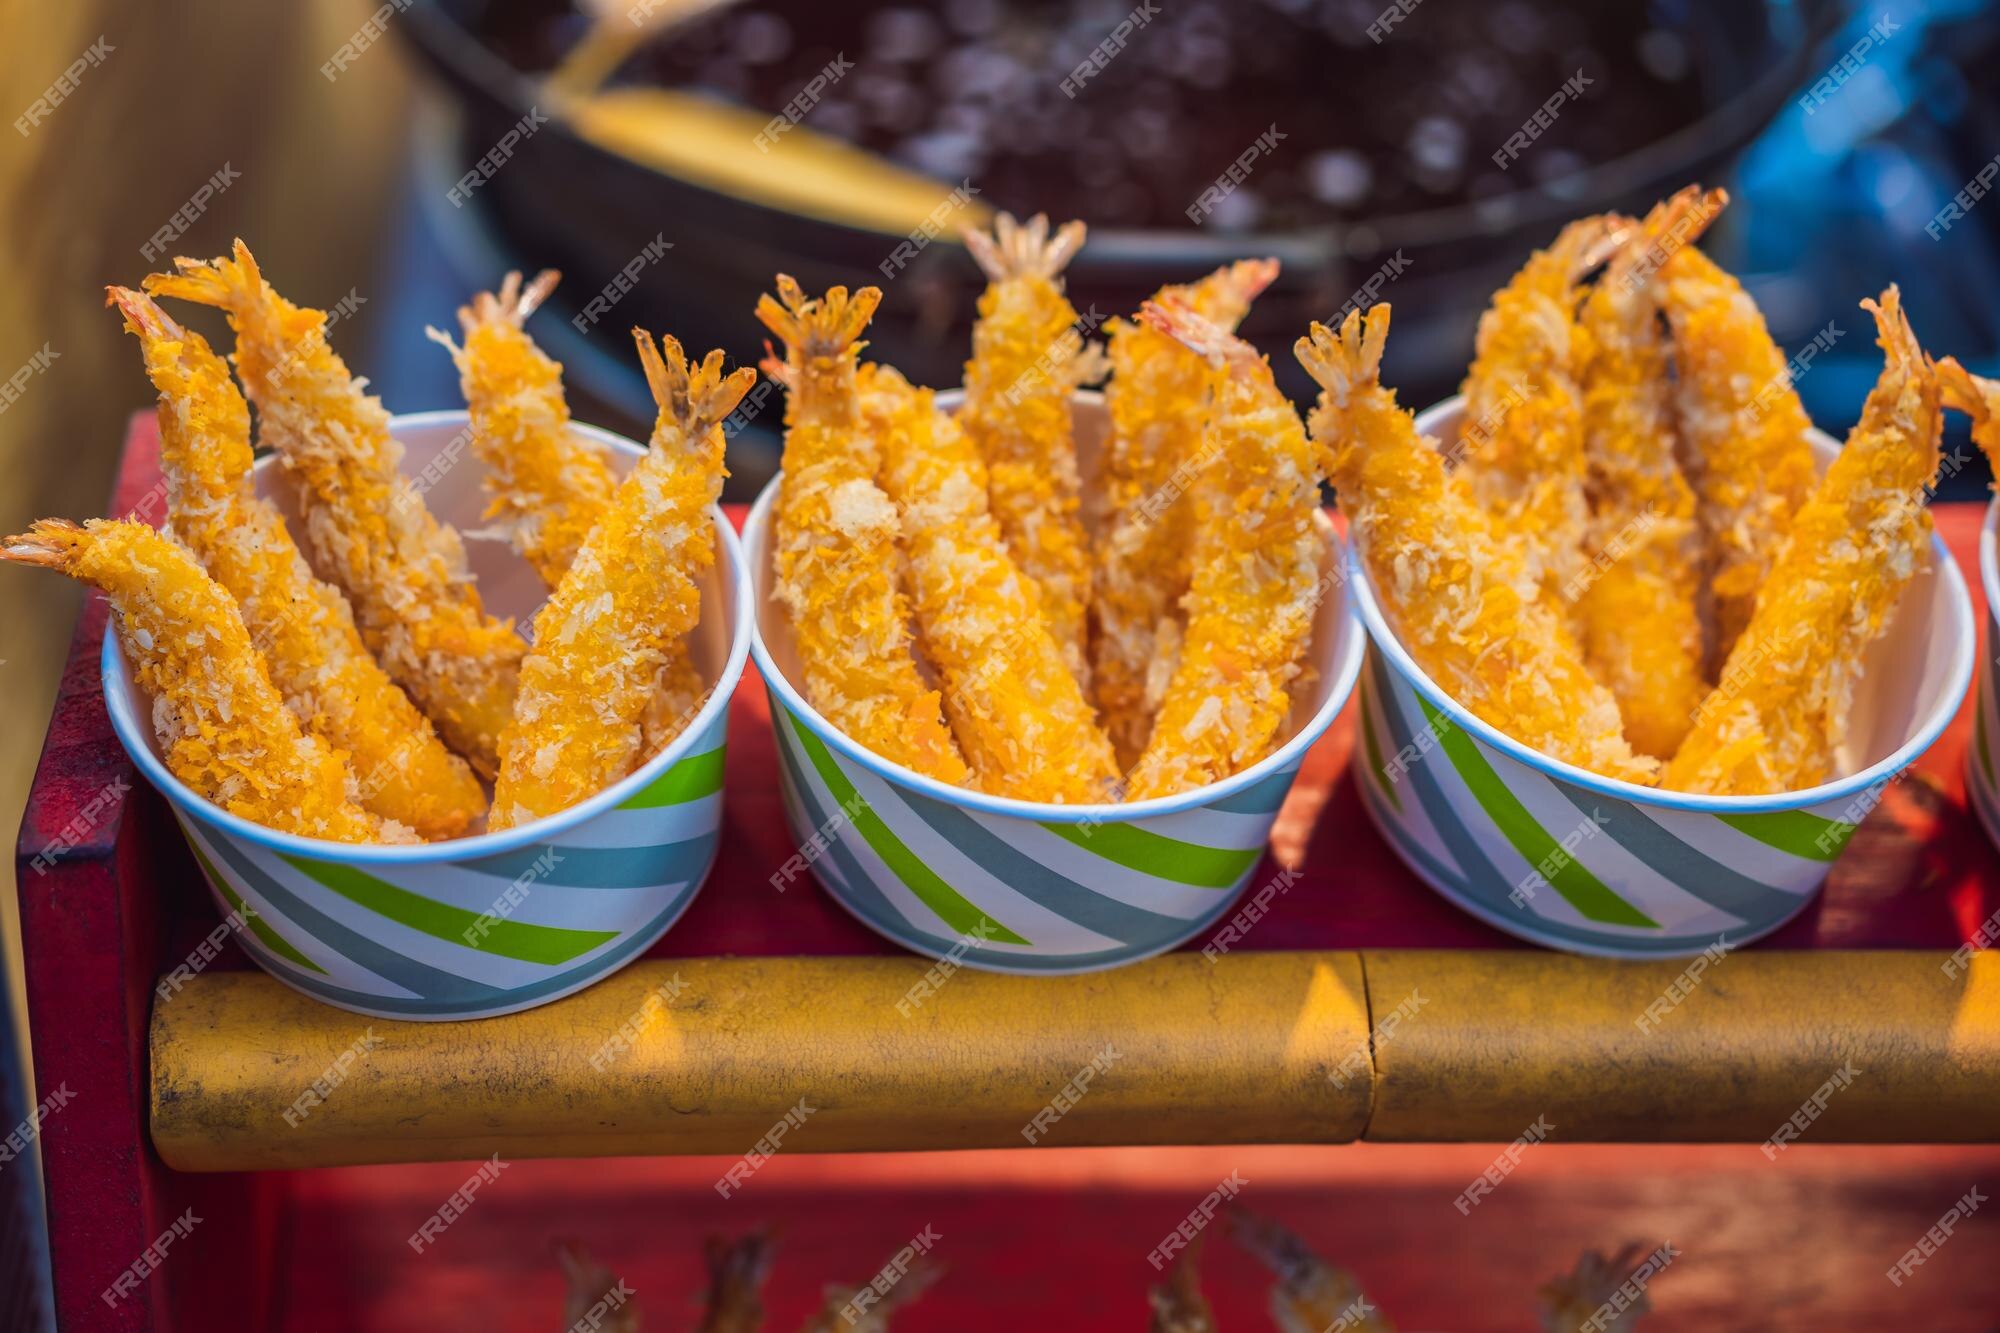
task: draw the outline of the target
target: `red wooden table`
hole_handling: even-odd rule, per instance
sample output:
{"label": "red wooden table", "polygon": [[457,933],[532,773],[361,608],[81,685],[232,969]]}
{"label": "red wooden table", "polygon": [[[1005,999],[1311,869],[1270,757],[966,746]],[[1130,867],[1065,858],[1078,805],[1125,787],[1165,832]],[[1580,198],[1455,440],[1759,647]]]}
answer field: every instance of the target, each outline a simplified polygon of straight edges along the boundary
{"label": "red wooden table", "polygon": [[[148,1037],[153,981],[215,927],[216,914],[161,800],[139,780],[107,724],[97,671],[105,608],[93,597],[80,619],[16,853],[35,1064],[41,1094],[63,1087],[70,1095],[42,1132],[59,1310],[66,1328],[266,1327],[282,1316],[286,1328],[345,1326],[302,1314],[276,1256],[327,1224],[327,1200],[352,1186],[358,1201],[396,1193],[379,1170],[313,1174],[174,1172],[150,1147]],[[1967,709],[1857,833],[1816,903],[1751,953],[1924,950],[1941,957],[1965,943],[2000,909],[2000,861],[1963,799],[1963,763],[1971,712]],[[1273,836],[1273,855],[1302,872],[1239,951],[1481,950],[1564,966],[1463,914],[1421,885],[1365,818],[1348,761],[1355,733],[1351,708],[1313,750]],[[769,880],[792,850],[781,810],[765,694],[752,672],[732,702],[726,821],[715,873],[686,916],[649,956],[674,959],[902,956],[804,883],[780,895]],[[135,419],[112,512],[159,518],[155,438],[149,416]],[[188,1237],[167,1242],[199,1250],[208,1259],[169,1264],[128,1298],[100,1294],[188,1209],[203,1220]],[[1937,508],[1938,527],[1978,590],[1972,558],[1980,507],[1947,504]],[[1059,1182],[1049,1192],[1020,1191],[1006,1216],[1032,1227],[1034,1207],[1058,1207],[1067,1195]],[[620,1181],[629,1168],[607,1161],[583,1175],[542,1168],[544,1181]],[[1991,1034],[1980,1030],[1974,1047],[1938,1047],[1990,1074]],[[2000,1104],[1990,1123],[1943,1137],[2000,1138]],[[423,1193],[461,1169],[422,1168]],[[212,966],[216,971],[253,966],[230,948]],[[633,1179],[686,1181],[665,1166],[642,1170]],[[1939,1179],[1958,1179],[1968,1168],[1950,1158]],[[1619,976],[1618,964],[1592,964],[1588,976]],[[1931,1201],[1917,1197],[1906,1211],[1917,1217]],[[1953,1022],[1982,1017],[1962,1004]],[[298,1289],[327,1293],[318,1278]]]}

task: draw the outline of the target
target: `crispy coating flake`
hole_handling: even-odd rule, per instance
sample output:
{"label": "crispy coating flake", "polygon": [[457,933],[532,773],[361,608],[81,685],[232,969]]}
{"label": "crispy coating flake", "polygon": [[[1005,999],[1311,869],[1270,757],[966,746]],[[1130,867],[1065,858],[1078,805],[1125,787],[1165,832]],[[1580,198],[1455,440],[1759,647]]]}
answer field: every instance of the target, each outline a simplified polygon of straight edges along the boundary
{"label": "crispy coating flake", "polygon": [[[1107,326],[1112,374],[1104,393],[1111,424],[1098,485],[1107,509],[1096,546],[1092,589],[1095,632],[1092,642],[1095,695],[1122,765],[1130,766],[1145,746],[1159,694],[1147,691],[1148,680],[1170,678],[1173,664],[1162,652],[1179,644],[1178,634],[1160,635],[1162,622],[1178,622],[1178,606],[1190,583],[1194,521],[1189,492],[1215,371],[1203,358],[1140,320],[1112,320]],[[1164,287],[1153,299],[1162,305],[1180,300],[1225,332],[1233,332],[1254,299],[1278,274],[1277,260],[1244,260],[1217,270],[1193,285]]]}
{"label": "crispy coating flake", "polygon": [[[610,506],[618,483],[602,449],[573,430],[559,367],[525,331],[525,321],[553,290],[560,274],[546,269],[524,288],[518,271],[506,274],[498,293],[480,293],[458,312],[463,344],[434,328],[429,335],[450,351],[458,368],[474,431],[471,448],[487,467],[483,482],[491,498],[486,517],[499,519],[515,547],[552,590],[558,586],[587,537]],[[644,751],[650,757],[676,739],[708,693],[682,639],[675,639],[660,672],[660,689],[646,713]]]}
{"label": "crispy coating flake", "polygon": [[1755,795],[1809,788],[1835,776],[1864,652],[1881,635],[1910,580],[1928,564],[1931,518],[1924,501],[1937,472],[1942,421],[1938,378],[1903,313],[1893,285],[1876,301],[1861,302],[1874,315],[1886,365],[1846,443],[1792,523],[1789,536],[1758,596],[1754,614],[1730,654],[1717,687],[1701,705],[1695,725],[1668,767],[1662,786],[1678,790],[1724,795]]}
{"label": "crispy coating flake", "polygon": [[1300,1237],[1274,1222],[1237,1207],[1229,1215],[1230,1236],[1260,1261],[1276,1278],[1270,1296],[1270,1311],[1281,1333],[1319,1333],[1337,1327],[1357,1333],[1394,1333],[1394,1325],[1365,1301],[1362,1289],[1351,1274],[1322,1260]]}
{"label": "crispy coating flake", "polygon": [[792,277],[777,276],[778,297],[762,296],[755,313],[787,345],[787,359],[777,376],[788,385],[784,472],[774,518],[775,594],[789,611],[809,702],[836,727],[872,752],[942,781],[963,785],[971,773],[943,716],[940,693],[926,684],[912,655],[907,599],[897,584],[899,521],[896,507],[876,482],[882,453],[863,419],[856,374],[860,335],[880,301],[880,289],[832,287],[823,299],[808,299]]}
{"label": "crispy coating flake", "polygon": [[1616,219],[1601,216],[1581,219],[1566,226],[1547,250],[1537,251],[1495,297],[1478,324],[1475,358],[1464,383],[1466,432],[1459,442],[1471,491],[1495,521],[1494,530],[1522,546],[1529,572],[1553,592],[1579,573],[1588,517],[1584,489],[1586,472],[1580,375],[1589,353],[1576,321],[1580,279],[1619,246],[1625,232]]}
{"label": "crispy coating flake", "polygon": [[955,421],[936,407],[932,390],[914,388],[892,367],[870,364],[859,369],[865,423],[884,451],[881,484],[900,510],[915,613],[925,655],[942,676],[944,710],[980,789],[1031,801],[1086,803],[1109,799],[1119,773],[1111,747],[1038,609],[1036,587],[1016,568],[989,508],[984,464]]}
{"label": "crispy coating flake", "polygon": [[1268,754],[1291,712],[1291,683],[1298,677],[1320,597],[1326,542],[1315,523],[1326,456],[1312,441],[1260,354],[1181,304],[1145,304],[1141,318],[1216,363],[1220,370],[1200,445],[1194,564],[1179,655],[1153,729],[1128,785],[1134,800],[1170,794],[1225,779]]}
{"label": "crispy coating flake", "polygon": [[1519,547],[1500,538],[1492,518],[1447,478],[1443,459],[1378,379],[1391,308],[1381,303],[1363,317],[1352,311],[1338,334],[1317,323],[1295,349],[1300,361],[1324,388],[1311,420],[1315,436],[1332,451],[1331,471],[1338,497],[1381,603],[1402,644],[1442,690],[1493,726],[1546,755],[1608,776],[1645,784],[1657,774],[1657,762],[1631,751],[1613,694],[1592,677],[1562,615],[1542,596]]}
{"label": "crispy coating flake", "polygon": [[1694,523],[1695,499],[1677,461],[1669,345],[1659,317],[1659,292],[1647,265],[1665,239],[1686,245],[1721,208],[1721,193],[1690,187],[1654,208],[1585,300],[1581,322],[1591,354],[1584,376],[1584,434],[1590,515],[1586,551],[1592,561],[1565,586],[1589,667],[1613,691],[1634,749],[1663,760],[1671,757],[1692,724],[1692,714],[1710,688],[1703,676],[1704,632],[1700,609],[1700,546]]}
{"label": "crispy coating flake", "polygon": [[725,375],[719,349],[692,367],[677,341],[667,336],[658,348],[644,330],[634,330],[635,341],[659,410],[649,452],[625,479],[535,622],[535,645],[523,665],[514,720],[501,741],[501,770],[494,797],[493,827],[506,828],[568,808],[623,777],[643,758],[643,720],[658,689],[669,646],[695,626],[701,602],[694,575],[714,564],[716,539],[709,513],[726,474],[721,423],[756,379],[748,366]]}
{"label": "crispy coating flake", "polygon": [[1069,400],[1078,384],[1101,373],[1101,356],[1087,351],[1076,311],[1063,294],[1058,275],[1084,242],[1085,224],[1070,221],[1050,236],[1046,216],[1039,215],[1022,225],[1003,212],[991,234],[968,230],[964,240],[990,281],[978,304],[971,359],[964,370],[965,404],[959,420],[988,465],[990,506],[1019,568],[1038,584],[1042,611],[1073,672],[1088,690],[1087,611],[1090,599],[1090,551],[1080,512],[1080,487]]}
{"label": "crispy coating flake", "polygon": [[444,746],[430,723],[367,652],[339,589],[313,576],[274,506],[254,495],[248,410],[223,361],[199,335],[183,330],[144,294],[113,286],[109,296],[141,343],[149,376],[159,392],[162,460],[174,533],[239,604],[244,622],[278,689],[303,726],[346,754],[358,778],[361,806],[432,839],[460,836],[485,810],[485,797],[468,765]]}
{"label": "crispy coating flake", "polygon": [[50,518],[36,523],[31,532],[5,539],[0,559],[57,571],[104,591],[117,614],[117,630],[135,679],[152,701],[152,723],[168,768],[194,791],[237,816],[279,831],[349,843],[413,841],[407,830],[368,813],[354,801],[354,777],[343,755],[303,728],[274,685],[230,594],[207,575],[187,548],[149,527],[129,521],[93,520],[83,526]]}
{"label": "crispy coating flake", "polygon": [[1713,664],[1724,661],[1750,617],[1796,512],[1814,487],[1815,469],[1807,434],[1811,424],[1794,388],[1786,356],[1775,344],[1753,300],[1737,281],[1691,244],[1676,251],[1660,270],[1676,360],[1678,423],[1688,478],[1694,490],[1714,605]]}
{"label": "crispy coating flake", "polygon": [[1972,424],[1971,432],[1974,442],[1986,454],[1996,478],[2000,478],[2000,380],[1987,379],[1971,374],[1955,358],[1947,357],[1938,361],[1935,366],[1944,405],[1969,416]]}
{"label": "crispy coating flake", "polygon": [[327,344],[325,313],[295,306],[266,284],[248,248],[239,239],[233,257],[206,262],[176,259],[177,274],[148,276],[146,291],[222,308],[236,333],[235,363],[251,400],[258,407],[261,438],[275,447],[298,495],[313,570],[346,592],[364,640],[390,674],[434,722],[444,739],[485,775],[497,772],[499,736],[509,722],[524,643],[511,624],[487,615],[469,573],[459,533],[433,517],[413,483],[399,471],[403,448],[390,435],[388,414]]}

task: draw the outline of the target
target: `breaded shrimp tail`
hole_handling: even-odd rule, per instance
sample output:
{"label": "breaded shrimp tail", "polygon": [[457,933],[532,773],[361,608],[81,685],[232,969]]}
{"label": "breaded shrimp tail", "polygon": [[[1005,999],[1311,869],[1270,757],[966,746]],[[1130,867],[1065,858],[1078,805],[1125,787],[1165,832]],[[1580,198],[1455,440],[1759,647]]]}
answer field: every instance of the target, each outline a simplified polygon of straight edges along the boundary
{"label": "breaded shrimp tail", "polygon": [[1270,752],[1291,712],[1291,683],[1298,677],[1317,607],[1326,590],[1327,543],[1316,525],[1325,452],[1314,445],[1267,363],[1252,347],[1180,304],[1145,304],[1141,316],[1150,326],[1218,365],[1220,371],[1199,447],[1205,462],[1196,483],[1195,561],[1179,658],[1129,789],[1135,799],[1170,794],[1227,778]]}
{"label": "breaded shrimp tail", "polygon": [[1689,245],[1722,207],[1722,193],[1691,186],[1654,208],[1634,235],[1616,254],[1584,303],[1581,323],[1590,353],[1583,379],[1584,432],[1590,517],[1586,547],[1589,563],[1563,587],[1590,666],[1617,698],[1633,747],[1658,759],[1670,758],[1691,725],[1692,715],[1709,688],[1703,676],[1705,649],[1700,603],[1701,568],[1694,495],[1677,462],[1670,348],[1660,322],[1657,255],[1664,245]]}
{"label": "breaded shrimp tail", "polygon": [[917,622],[926,652],[943,681],[945,714],[982,790],[1026,800],[1076,803],[1110,800],[1119,772],[1112,750],[1038,610],[1036,588],[1016,569],[989,509],[984,464],[955,421],[938,408],[931,390],[914,388],[892,367],[868,364],[860,372],[866,422],[885,452],[881,484],[900,509]]}
{"label": "breaded shrimp tail", "polygon": [[1631,751],[1614,697],[1591,676],[1562,617],[1541,596],[1520,549],[1502,540],[1484,510],[1448,482],[1443,459],[1378,379],[1390,310],[1384,303],[1363,316],[1352,311],[1338,333],[1316,323],[1294,351],[1324,390],[1312,415],[1313,434],[1331,453],[1329,467],[1339,500],[1382,606],[1404,646],[1437,685],[1462,705],[1517,740],[1552,757],[1611,777],[1645,783],[1658,772],[1655,762]]}
{"label": "breaded shrimp tail", "polygon": [[1786,355],[1774,342],[1753,300],[1735,279],[1693,245],[1685,245],[1668,257],[1658,274],[1676,357],[1677,416],[1688,478],[1694,490],[1715,607],[1712,662],[1722,663],[1749,619],[1798,508],[1814,487],[1815,469],[1807,434],[1811,424],[1795,389]]}
{"label": "breaded shrimp tail", "polygon": [[1940,383],[1943,405],[1970,416],[1972,439],[1985,454],[1996,477],[2000,479],[2000,380],[1987,379],[1971,374],[1955,358],[1947,357],[1937,361],[1935,368]]}
{"label": "breaded shrimp tail", "polygon": [[342,842],[409,841],[408,830],[378,820],[354,803],[354,777],[343,755],[303,730],[274,685],[230,594],[207,576],[187,549],[148,526],[128,521],[93,520],[83,526],[52,518],[0,543],[0,560],[54,570],[104,591],[116,612],[118,634],[134,678],[151,700],[153,729],[170,771],[199,795],[238,816],[274,830]]}
{"label": "breaded shrimp tail", "polygon": [[1547,250],[1536,252],[1495,298],[1479,322],[1475,358],[1464,384],[1466,429],[1458,443],[1473,494],[1496,522],[1496,531],[1522,547],[1529,572],[1554,592],[1580,569],[1587,518],[1580,376],[1586,347],[1575,326],[1580,279],[1615,250],[1627,229],[1624,221],[1600,215],[1569,223]]}
{"label": "breaded shrimp tail", "polygon": [[710,513],[726,474],[721,422],[748,391],[756,373],[746,366],[725,374],[720,349],[691,366],[677,340],[666,336],[658,346],[645,330],[634,329],[635,343],[659,409],[649,451],[622,483],[536,621],[535,646],[523,664],[514,720],[503,736],[491,824],[503,829],[568,808],[630,773],[645,758],[645,718],[660,687],[671,649],[698,622],[701,594],[694,576],[714,563],[715,535]]}
{"label": "breaded shrimp tail", "polygon": [[1601,1333],[1632,1333],[1642,1316],[1652,1309],[1642,1287],[1637,1295],[1618,1299],[1620,1292],[1635,1285],[1630,1279],[1646,1254],[1645,1245],[1631,1242],[1609,1256],[1595,1249],[1582,1253],[1572,1271],[1552,1279],[1536,1290],[1543,1333],[1572,1333],[1589,1326]]}
{"label": "breaded shrimp tail", "polygon": [[1046,217],[1038,215],[1024,225],[1001,213],[992,234],[966,232],[966,243],[990,281],[979,303],[960,421],[988,465],[990,505],[1018,565],[1038,586],[1043,613],[1072,671],[1088,690],[1087,625],[1091,573],[1088,544],[1080,510],[1081,490],[1072,431],[1071,396],[1076,385],[1100,370],[1100,357],[1088,355],[1078,316],[1058,282],[1060,273],[1084,242],[1084,224],[1071,221],[1050,236]]}
{"label": "breaded shrimp tail", "polygon": [[[1192,565],[1193,487],[1215,371],[1205,359],[1140,320],[1108,323],[1111,376],[1104,393],[1111,424],[1098,480],[1105,507],[1094,550],[1092,663],[1096,698],[1122,765],[1134,763],[1150,735],[1153,714],[1175,665],[1180,637],[1179,602],[1188,589]],[[1234,330],[1255,298],[1278,274],[1277,260],[1244,260],[1217,270],[1193,285],[1164,287],[1153,299],[1162,306],[1180,300],[1226,333]]]}
{"label": "breaded shrimp tail", "polygon": [[247,628],[287,704],[305,728],[347,754],[360,780],[358,799],[365,809],[436,839],[461,835],[485,810],[485,797],[466,763],[446,749],[429,722],[367,652],[340,590],[312,575],[276,508],[253,493],[248,410],[223,361],[200,336],[182,329],[144,294],[113,286],[108,295],[142,345],[149,375],[160,394],[161,463],[167,485],[172,531],[239,604]]}
{"label": "breaded shrimp tail", "polygon": [[389,433],[389,416],[326,343],[327,315],[290,304],[264,281],[247,247],[239,239],[233,257],[206,262],[176,259],[178,274],[147,277],[146,291],[224,308],[237,335],[235,363],[258,414],[262,440],[274,446],[295,486],[313,570],[347,594],[363,638],[388,672],[430,717],[446,741],[483,773],[496,772],[499,735],[510,720],[519,664],[526,646],[510,624],[487,615],[467,569],[460,534],[432,516],[412,482],[400,472],[402,449]]}
{"label": "breaded shrimp tail", "polygon": [[859,336],[880,300],[879,290],[832,288],[822,300],[809,299],[790,276],[778,275],[778,299],[767,295],[758,302],[757,317],[788,344],[783,379],[788,389],[784,470],[773,523],[775,595],[788,609],[808,701],[843,733],[879,755],[945,782],[965,783],[970,772],[944,719],[940,694],[926,684],[912,654],[907,602],[897,581],[899,518],[895,505],[876,483],[882,452],[863,416],[855,370]]}
{"label": "breaded shrimp tail", "polygon": [[1874,316],[1887,363],[1845,445],[1791,525],[1790,535],[1757,598],[1754,615],[1730,654],[1718,686],[1702,704],[1694,727],[1669,765],[1663,785],[1678,790],[1727,795],[1752,795],[1805,789],[1836,776],[1864,651],[1881,635],[1910,581],[1928,562],[1931,521],[1925,502],[1938,467],[1942,422],[1938,378],[1903,313],[1893,285],[1876,301],[1861,302]]}

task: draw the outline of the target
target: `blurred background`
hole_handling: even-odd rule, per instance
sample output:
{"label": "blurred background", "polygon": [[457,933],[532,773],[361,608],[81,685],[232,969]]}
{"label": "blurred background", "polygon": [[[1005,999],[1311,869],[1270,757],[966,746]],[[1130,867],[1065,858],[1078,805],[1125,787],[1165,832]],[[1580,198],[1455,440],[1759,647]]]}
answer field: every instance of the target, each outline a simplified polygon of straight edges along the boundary
{"label": "blurred background", "polygon": [[[442,0],[31,4],[1,0],[0,252],[9,271],[0,321],[0,525],[103,512],[127,417],[153,397],[100,291],[137,279],[175,253],[214,255],[240,234],[293,299],[342,312],[334,343],[397,412],[458,405],[450,362],[422,333],[510,268],[560,267],[565,279],[533,331],[565,365],[578,417],[642,436],[651,411],[626,332],[635,322],[754,360],[763,340],[749,307],[779,269],[813,287],[878,282],[888,293],[872,334],[877,355],[936,385],[955,383],[980,282],[955,233],[997,209],[1088,220],[1091,241],[1070,272],[1076,306],[1106,318],[1232,257],[1273,254],[1286,266],[1245,330],[1271,353],[1365,290],[1397,310],[1386,377],[1414,407],[1454,391],[1484,299],[1563,219],[1608,207],[1635,211],[1693,179],[1729,187],[1735,201],[1706,244],[1747,283],[1784,346],[1823,345],[1798,385],[1817,423],[1844,431],[1880,364],[1855,301],[1896,280],[1926,346],[2000,374],[2000,205],[1982,201],[2000,168],[2000,14],[1977,0],[1847,6],[1832,0],[1543,0],[1035,0],[852,0]],[[64,580],[0,570],[0,816],[16,825],[79,597]],[[778,395],[732,437],[733,498],[752,495],[775,466]],[[1948,497],[1984,495],[1986,473],[1954,420]],[[0,892],[10,1024],[20,1031],[15,900]],[[0,1179],[17,1263],[33,1199],[17,1170]],[[33,1100],[13,1042],[0,1069],[8,1125]]]}

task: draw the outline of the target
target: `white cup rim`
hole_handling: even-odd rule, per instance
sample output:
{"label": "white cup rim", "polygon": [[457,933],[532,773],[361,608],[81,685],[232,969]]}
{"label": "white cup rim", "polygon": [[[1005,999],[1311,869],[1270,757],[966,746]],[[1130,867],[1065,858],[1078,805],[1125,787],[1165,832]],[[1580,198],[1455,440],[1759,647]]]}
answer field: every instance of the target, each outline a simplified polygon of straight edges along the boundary
{"label": "white cup rim", "polygon": [[[1545,755],[1504,734],[1451,698],[1414,661],[1385,620],[1357,548],[1348,547],[1356,606],[1373,645],[1388,657],[1399,675],[1451,721],[1493,749],[1542,774],[1580,788],[1639,805],[1723,815],[1799,810],[1848,797],[1903,769],[1931,747],[1960,710],[1972,676],[1976,635],[1969,593],[1962,574],[1944,541],[1934,532],[1930,535],[1934,566],[1947,591],[1955,644],[1947,684],[1934,708],[1896,750],[1855,773],[1808,789],[1754,796],[1724,796],[1670,791],[1607,777]],[[1462,414],[1464,398],[1459,394],[1417,413],[1414,424],[1422,435],[1433,435],[1441,419]],[[1839,444],[1815,427],[1808,432],[1813,444],[1837,450]]]}
{"label": "white cup rim", "polygon": [[[777,666],[763,638],[760,620],[753,612],[751,652],[761,675],[793,714],[803,719],[817,738],[883,780],[951,806],[1045,824],[1126,823],[1184,812],[1215,804],[1252,787],[1299,759],[1328,729],[1349,700],[1358,679],[1366,649],[1366,634],[1351,632],[1328,647],[1328,660],[1316,664],[1332,683],[1322,703],[1292,737],[1263,758],[1224,780],[1179,793],[1132,802],[1050,803],[1000,796],[949,784],[882,757],[853,740],[818,713]],[[761,490],[744,525],[743,538],[749,580],[753,585],[764,560],[773,507],[782,480],[782,471]],[[1350,550],[1321,508],[1320,521],[1326,524],[1335,569],[1348,567]],[[962,391],[940,391],[939,406],[950,408],[962,399]],[[1102,403],[1101,393],[1077,391],[1073,401],[1091,404]],[[1355,605],[1344,589],[1340,617],[1352,621]]]}
{"label": "white cup rim", "polygon": [[[175,777],[136,728],[146,725],[122,706],[128,676],[114,622],[107,621],[100,657],[103,693],[114,731],[135,764],[174,805],[232,837],[272,851],[315,859],[404,866],[474,860],[546,842],[624,803],[679,762],[725,709],[742,675],[750,651],[752,602],[749,573],[739,540],[719,505],[710,507],[723,559],[735,575],[735,628],[723,668],[705,703],[675,740],[631,774],[574,806],[515,828],[437,842],[410,844],[349,843],[294,834],[257,824],[215,805]],[[461,409],[395,415],[389,420],[392,432],[465,425],[470,414]],[[646,451],[642,445],[606,429],[574,421],[571,429],[619,452],[640,458]],[[254,468],[277,466],[274,454],[257,459]]]}

